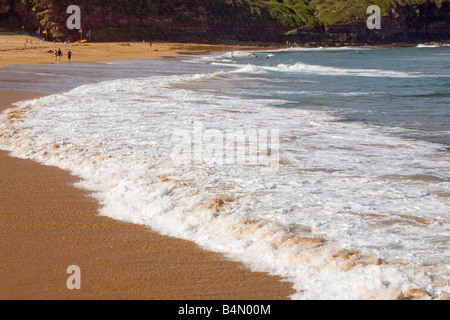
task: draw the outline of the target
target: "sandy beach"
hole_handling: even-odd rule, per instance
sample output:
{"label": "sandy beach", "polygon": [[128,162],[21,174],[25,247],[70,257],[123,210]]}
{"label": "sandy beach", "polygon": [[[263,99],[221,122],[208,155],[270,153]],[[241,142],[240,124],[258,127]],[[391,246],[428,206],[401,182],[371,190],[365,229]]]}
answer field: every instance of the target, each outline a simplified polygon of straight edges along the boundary
{"label": "sandy beach", "polygon": [[[0,67],[11,65],[30,65],[43,64],[68,63],[68,50],[72,52],[72,62],[99,62],[121,60],[154,59],[169,57],[174,57],[182,53],[198,53],[212,51],[253,50],[256,47],[242,46],[212,45],[189,43],[151,43],[147,42],[137,43],[88,43],[70,44],[47,42],[35,37],[25,36],[10,36],[0,35]],[[55,60],[54,50],[62,49],[63,57],[59,60]]]}
{"label": "sandy beach", "polygon": [[[116,221],[98,214],[99,204],[88,192],[73,186],[79,179],[68,172],[31,161],[13,158],[4,151],[0,151],[0,222],[2,230],[0,234],[0,299],[165,299],[169,300],[224,299],[288,299],[294,292],[291,284],[278,277],[250,271],[243,264],[230,261],[219,254],[205,251],[190,242],[160,235],[143,226]],[[180,50],[205,51],[209,46],[166,44],[151,45],[142,43],[149,51],[135,50],[138,44],[102,44],[70,45],[74,54],[73,61],[88,62],[115,60],[158,58],[177,55]],[[54,63],[54,57],[45,51],[55,48],[53,44],[28,44],[25,50],[20,49],[19,44],[24,48],[25,38],[0,36],[0,66],[15,64],[43,64]],[[0,89],[0,112],[12,107],[10,103],[42,96],[36,93]],[[69,290],[65,284],[68,278],[67,267],[77,265],[81,271],[81,290]],[[62,51],[67,52],[67,46]]]}

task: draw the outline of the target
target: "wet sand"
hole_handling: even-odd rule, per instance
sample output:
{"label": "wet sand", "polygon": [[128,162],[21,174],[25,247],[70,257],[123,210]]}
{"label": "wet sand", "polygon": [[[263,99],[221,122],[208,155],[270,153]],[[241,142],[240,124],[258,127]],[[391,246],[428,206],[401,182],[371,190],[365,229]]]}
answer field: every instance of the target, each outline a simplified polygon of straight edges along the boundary
{"label": "wet sand", "polygon": [[[113,299],[196,300],[200,299],[275,300],[287,299],[294,291],[291,284],[278,277],[251,271],[239,263],[227,260],[220,254],[206,251],[191,242],[160,235],[147,227],[113,220],[98,214],[99,204],[88,192],[72,186],[79,179],[68,172],[34,162],[10,157],[6,151],[0,151],[0,299],[43,299],[47,300],[64,299]],[[0,112],[10,107],[12,102],[39,97],[37,94],[0,89]],[[69,277],[67,267],[77,265],[81,271],[81,290],[69,290],[66,284]]]}

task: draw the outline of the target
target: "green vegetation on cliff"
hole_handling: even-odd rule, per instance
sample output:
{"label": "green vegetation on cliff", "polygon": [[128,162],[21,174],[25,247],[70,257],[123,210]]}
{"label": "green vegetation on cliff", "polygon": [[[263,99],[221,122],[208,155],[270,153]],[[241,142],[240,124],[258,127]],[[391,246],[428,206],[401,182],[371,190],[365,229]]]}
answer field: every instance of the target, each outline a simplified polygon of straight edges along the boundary
{"label": "green vegetation on cliff", "polygon": [[[397,30],[405,27],[404,31],[409,34],[410,30],[415,29],[413,37],[418,35],[418,26],[424,27],[429,35],[429,27],[438,20],[441,33],[449,28],[449,16],[450,0],[89,0],[0,0],[0,29],[21,30],[22,26],[30,32],[40,27],[48,29],[52,38],[73,38],[76,34],[69,32],[65,26],[65,22],[68,16],[65,10],[71,4],[80,5],[83,13],[83,27],[96,30],[97,40],[108,40],[127,38],[150,37],[173,40],[191,40],[195,39],[211,41],[227,40],[246,41],[282,41],[283,36],[293,37],[299,41],[316,40],[313,34],[326,33],[328,28],[335,26],[358,24],[363,26],[368,16],[366,7],[377,4],[381,9],[382,15],[389,18],[391,26],[398,22]],[[383,40],[390,34],[387,29],[382,36]],[[360,28],[352,33],[362,33]]]}

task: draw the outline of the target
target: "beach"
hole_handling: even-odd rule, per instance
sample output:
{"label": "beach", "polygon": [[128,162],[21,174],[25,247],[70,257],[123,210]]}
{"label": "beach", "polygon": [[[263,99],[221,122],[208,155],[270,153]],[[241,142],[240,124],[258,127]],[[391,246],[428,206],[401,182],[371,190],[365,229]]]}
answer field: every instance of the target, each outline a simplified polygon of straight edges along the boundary
{"label": "beach", "polygon": [[[100,204],[86,191],[74,186],[80,179],[66,171],[29,160],[11,158],[6,151],[0,151],[1,184],[0,188],[0,219],[2,228],[0,243],[0,299],[152,299],[156,300],[237,299],[288,299],[294,292],[292,285],[280,277],[258,272],[252,272],[241,263],[228,260],[223,255],[203,250],[192,242],[161,235],[144,226],[118,221],[99,215]],[[132,53],[133,45],[111,44],[90,55],[91,43],[78,47],[72,46],[73,61],[82,62],[158,58],[177,55],[181,47],[176,45],[145,45],[149,52]],[[25,51],[19,48],[21,42],[24,47],[26,38],[1,36],[0,66],[15,64],[47,64],[56,62],[50,54],[44,55],[43,50],[53,49],[53,44],[37,44],[34,50],[29,42]],[[1,112],[12,107],[11,103],[43,96],[37,93],[9,90],[0,90]],[[81,290],[68,290],[66,283],[70,275],[66,269],[74,264],[81,269]]]}
{"label": "beach", "polygon": [[[0,67],[11,65],[36,65],[45,64],[68,63],[68,51],[72,51],[72,57],[71,62],[100,62],[122,60],[155,59],[178,56],[181,53],[198,53],[212,51],[248,50],[257,49],[257,47],[245,46],[214,45],[190,43],[154,43],[146,42],[138,43],[134,42],[112,43],[60,43],[46,42],[39,38],[22,35],[12,36],[4,35],[0,35]],[[54,53],[60,48],[64,56],[57,60]]]}
{"label": "beach", "polygon": [[[33,277],[33,261],[49,261],[48,265],[37,263],[51,279],[45,282],[50,288],[56,281],[66,295],[67,267],[76,265],[81,271],[82,289],[74,292],[96,299],[103,292],[116,298],[133,298],[141,293],[144,299],[222,299],[250,299],[343,300],[449,299],[449,193],[450,183],[448,114],[448,46],[422,46],[399,48],[362,47],[316,48],[222,48],[191,44],[167,44],[171,58],[154,59],[111,56],[113,60],[94,61],[98,55],[86,56],[86,62],[27,65],[8,64],[0,70],[0,89],[6,103],[43,96],[20,104],[0,116],[0,147],[18,158],[34,160],[38,163],[6,158],[19,169],[5,168],[5,199],[26,198],[9,203],[9,221],[17,221],[24,232],[18,233],[12,222],[5,222],[14,235],[5,235],[9,261],[20,261],[10,269],[25,279],[20,262],[27,261],[28,284]],[[28,235],[18,246],[15,234]],[[68,178],[59,180],[53,170],[66,174]],[[54,173],[37,177],[44,168]],[[28,175],[28,164],[39,166]],[[198,256],[194,251],[210,256],[212,260]],[[94,54],[98,44],[91,44]],[[131,48],[143,45],[130,43]]]}

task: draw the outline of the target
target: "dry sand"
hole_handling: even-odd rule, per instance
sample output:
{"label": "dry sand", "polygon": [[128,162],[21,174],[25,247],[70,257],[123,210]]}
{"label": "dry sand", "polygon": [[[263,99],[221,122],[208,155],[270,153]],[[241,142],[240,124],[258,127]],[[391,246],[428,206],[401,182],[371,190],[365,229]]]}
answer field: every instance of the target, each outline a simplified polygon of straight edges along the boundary
{"label": "dry sand", "polygon": [[[54,167],[44,166],[33,161],[11,158],[5,151],[0,152],[0,299],[165,299],[169,300],[224,299],[287,299],[294,291],[291,284],[277,277],[251,271],[239,263],[226,260],[222,255],[205,251],[191,242],[160,235],[143,226],[116,221],[98,214],[99,204],[89,193],[73,186],[79,179],[67,172]],[[8,49],[2,44],[6,37],[0,36],[0,65],[30,63],[49,63],[52,58],[43,54],[43,46],[31,50]],[[139,59],[145,57],[121,52],[129,47],[112,44],[98,47],[99,57],[83,51],[85,47],[73,47],[74,60],[92,62],[97,58],[101,61],[119,59]],[[14,101],[30,99],[39,95],[30,93],[0,89],[0,113]],[[67,269],[72,264],[81,268],[81,290],[68,290],[66,284],[69,275]],[[175,55],[174,44],[158,45],[159,50],[151,52],[153,57]],[[102,54],[109,46],[121,49],[116,52],[108,51],[108,55]]]}
{"label": "dry sand", "polygon": [[[190,43],[154,43],[150,46],[149,42],[131,43],[92,43],[70,44],[48,42],[43,43],[42,39],[28,36],[10,36],[0,35],[0,67],[11,65],[26,65],[64,63],[68,63],[67,53],[70,49],[72,53],[72,62],[99,62],[119,60],[152,59],[177,56],[181,53],[196,53],[209,51],[255,50],[257,47],[214,45],[210,45]],[[62,49],[63,55],[61,61],[55,61],[54,50]]]}

